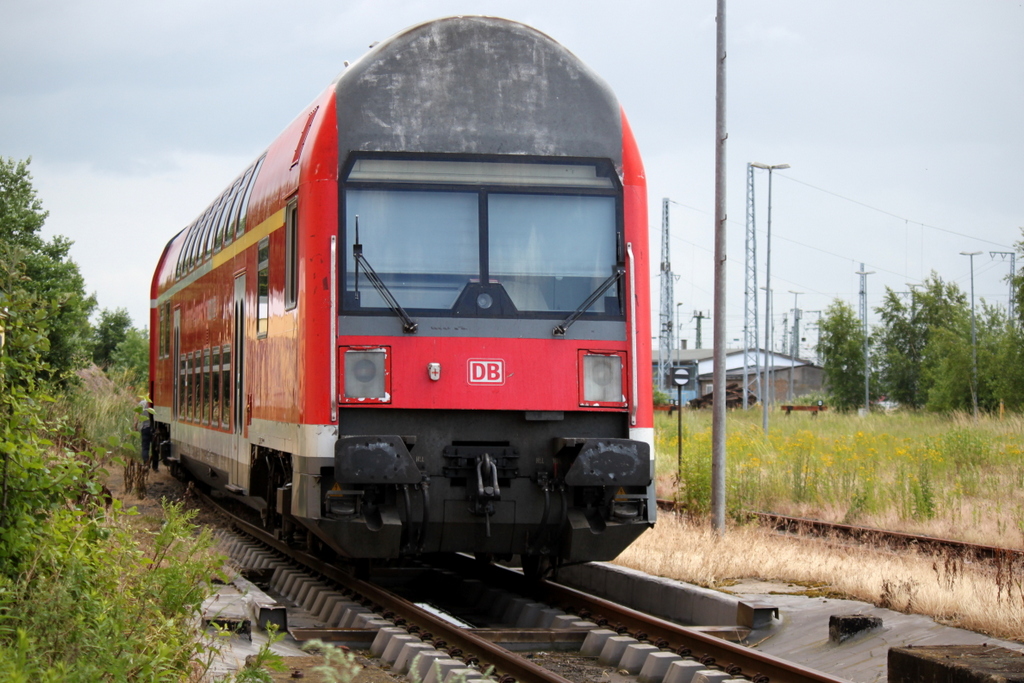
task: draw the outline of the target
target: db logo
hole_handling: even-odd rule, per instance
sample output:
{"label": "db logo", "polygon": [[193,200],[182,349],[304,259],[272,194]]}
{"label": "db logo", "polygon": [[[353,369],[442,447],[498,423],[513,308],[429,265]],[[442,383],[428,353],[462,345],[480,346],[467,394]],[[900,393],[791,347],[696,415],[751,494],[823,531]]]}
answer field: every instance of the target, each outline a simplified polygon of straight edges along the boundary
{"label": "db logo", "polygon": [[503,385],[505,380],[504,365],[504,361],[499,359],[470,359],[468,362],[468,381],[472,384],[482,384]]}

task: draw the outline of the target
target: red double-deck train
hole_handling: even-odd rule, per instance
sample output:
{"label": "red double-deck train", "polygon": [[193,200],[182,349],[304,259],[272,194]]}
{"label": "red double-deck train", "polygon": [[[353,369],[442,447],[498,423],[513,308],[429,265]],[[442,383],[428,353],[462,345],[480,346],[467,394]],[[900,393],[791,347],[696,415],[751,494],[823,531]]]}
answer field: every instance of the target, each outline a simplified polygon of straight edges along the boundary
{"label": "red double-deck train", "polygon": [[571,53],[545,35],[522,24],[490,17],[452,17],[416,25],[377,45],[347,69],[291,123],[270,147],[165,248],[152,281],[150,382],[160,454],[179,471],[258,509],[268,527],[306,531],[310,542],[351,558],[392,558],[431,552],[470,552],[485,556],[522,556],[524,565],[613,558],[655,521],[646,194],[643,165],[621,107],[608,87]]}

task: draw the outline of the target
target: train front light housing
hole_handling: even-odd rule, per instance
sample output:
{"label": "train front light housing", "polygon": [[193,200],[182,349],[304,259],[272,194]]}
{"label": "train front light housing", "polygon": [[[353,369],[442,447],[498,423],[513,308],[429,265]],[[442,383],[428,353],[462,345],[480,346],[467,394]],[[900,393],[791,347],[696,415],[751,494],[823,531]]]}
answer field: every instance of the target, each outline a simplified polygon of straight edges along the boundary
{"label": "train front light housing", "polygon": [[584,354],[583,359],[583,378],[584,382],[583,399],[585,403],[620,403],[624,400],[622,390],[622,362],[620,356],[616,355]]}
{"label": "train front light housing", "polygon": [[370,350],[347,350],[344,355],[344,384],[345,398],[356,399],[386,399],[385,374],[386,353],[384,349],[372,349]]}

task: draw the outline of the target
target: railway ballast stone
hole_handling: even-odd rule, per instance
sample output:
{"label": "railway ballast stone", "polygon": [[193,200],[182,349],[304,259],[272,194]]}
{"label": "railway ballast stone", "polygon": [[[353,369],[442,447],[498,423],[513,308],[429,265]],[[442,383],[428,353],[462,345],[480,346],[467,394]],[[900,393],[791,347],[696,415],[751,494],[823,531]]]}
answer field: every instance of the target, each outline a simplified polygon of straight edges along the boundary
{"label": "railway ballast stone", "polygon": [[937,681],[952,683],[1024,683],[1024,654],[1001,647],[984,645],[926,646],[920,647],[890,648],[888,655],[888,682],[893,683],[915,683],[919,681]]}

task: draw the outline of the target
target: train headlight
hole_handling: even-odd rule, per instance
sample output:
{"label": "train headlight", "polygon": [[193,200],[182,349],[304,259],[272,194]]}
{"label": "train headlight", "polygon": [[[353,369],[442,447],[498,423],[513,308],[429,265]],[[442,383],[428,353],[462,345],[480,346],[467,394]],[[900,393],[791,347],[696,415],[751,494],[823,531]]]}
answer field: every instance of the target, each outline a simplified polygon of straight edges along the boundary
{"label": "train headlight", "polygon": [[384,349],[372,349],[368,350],[346,350],[344,354],[344,395],[346,399],[386,399],[386,387],[385,383],[386,369],[386,353]]}
{"label": "train headlight", "polygon": [[583,354],[583,403],[609,403],[620,404],[624,401],[622,385],[622,361],[620,355],[609,355]]}

